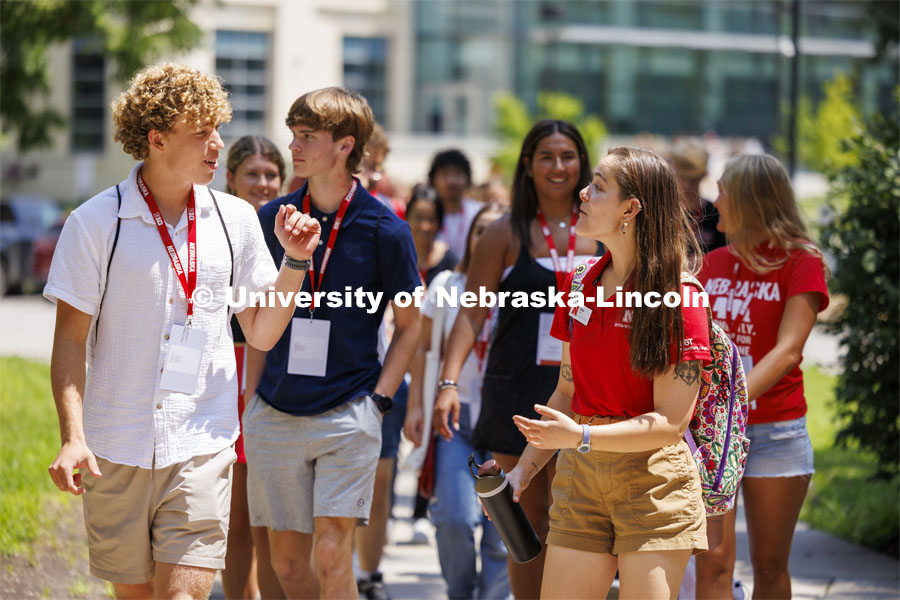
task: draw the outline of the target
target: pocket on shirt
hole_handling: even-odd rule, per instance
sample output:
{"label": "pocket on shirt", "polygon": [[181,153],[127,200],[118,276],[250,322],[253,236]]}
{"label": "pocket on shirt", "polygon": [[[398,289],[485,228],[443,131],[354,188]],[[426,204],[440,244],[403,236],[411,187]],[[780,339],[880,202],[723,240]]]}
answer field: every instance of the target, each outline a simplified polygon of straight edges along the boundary
{"label": "pocket on shirt", "polygon": [[[199,262],[197,290],[195,292],[195,309],[210,313],[218,312],[224,309],[230,293],[229,286],[232,265],[230,261],[217,258],[201,258]],[[234,295],[239,298],[238,294]]]}

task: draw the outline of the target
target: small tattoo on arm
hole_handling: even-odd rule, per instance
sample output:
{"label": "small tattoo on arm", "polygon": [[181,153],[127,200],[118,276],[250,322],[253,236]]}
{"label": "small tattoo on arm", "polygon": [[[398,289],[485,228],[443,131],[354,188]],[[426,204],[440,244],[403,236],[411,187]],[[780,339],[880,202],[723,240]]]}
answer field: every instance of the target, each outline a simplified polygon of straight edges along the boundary
{"label": "small tattoo on arm", "polygon": [[561,367],[561,371],[562,377],[565,381],[572,382],[573,380],[571,365],[569,364],[563,364]]}
{"label": "small tattoo on arm", "polygon": [[681,363],[675,367],[675,377],[681,379],[688,385],[692,385],[698,382],[700,378],[700,361],[695,360]]}
{"label": "small tattoo on arm", "polygon": [[539,469],[534,461],[531,461],[531,465],[534,467],[536,474],[539,472]]}

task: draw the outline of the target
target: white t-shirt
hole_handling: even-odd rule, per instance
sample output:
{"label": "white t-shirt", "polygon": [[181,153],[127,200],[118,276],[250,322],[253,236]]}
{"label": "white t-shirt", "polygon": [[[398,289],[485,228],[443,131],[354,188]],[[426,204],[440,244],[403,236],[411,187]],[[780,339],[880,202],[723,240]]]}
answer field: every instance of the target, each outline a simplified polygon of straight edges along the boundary
{"label": "white t-shirt", "polygon": [[[496,320],[496,311],[492,310],[478,338],[489,343],[480,362],[475,349],[466,358],[457,381],[459,401],[469,405],[470,426],[474,428],[480,412],[483,371],[486,364],[490,339]],[[445,280],[439,274],[428,289],[420,313],[434,321],[441,318],[442,332],[441,339],[432,339],[432,348],[442,343],[445,347],[459,311],[459,305],[453,306],[445,301],[443,306],[438,306],[439,289],[444,288],[451,297],[457,297],[465,291],[467,276],[463,273],[453,271],[446,280],[443,286],[437,284]],[[435,353],[436,357],[441,353]]]}
{"label": "white t-shirt", "polygon": [[461,205],[461,211],[453,214],[444,213],[442,228],[436,239],[445,241],[456,256],[461,260],[465,253],[466,244],[469,228],[475,216],[484,205],[471,198],[463,198]]}
{"label": "white t-shirt", "polygon": [[[121,184],[120,233],[108,274],[107,265],[117,224],[117,188],[106,189],[77,208],[67,219],[54,255],[44,296],[55,303],[59,299],[94,318],[88,341],[88,371],[83,404],[83,424],[88,447],[99,456],[116,463],[145,468],[168,466],[198,456],[215,453],[234,443],[238,435],[236,369],[226,292],[232,270],[232,259],[222,222],[206,186],[193,186],[197,213],[197,288],[209,288],[212,302],[194,309],[193,328],[205,331],[207,338],[201,358],[197,392],[193,395],[161,390],[158,385],[168,352],[171,327],[186,324],[187,301],[151,214],[135,184],[140,163]],[[234,288],[245,286],[248,292],[268,290],[277,277],[277,270],[265,243],[257,216],[249,203],[218,191],[214,194],[226,226],[233,253]],[[184,213],[176,226],[166,225],[183,265],[187,265],[187,219]],[[96,343],[94,329],[104,290]]]}

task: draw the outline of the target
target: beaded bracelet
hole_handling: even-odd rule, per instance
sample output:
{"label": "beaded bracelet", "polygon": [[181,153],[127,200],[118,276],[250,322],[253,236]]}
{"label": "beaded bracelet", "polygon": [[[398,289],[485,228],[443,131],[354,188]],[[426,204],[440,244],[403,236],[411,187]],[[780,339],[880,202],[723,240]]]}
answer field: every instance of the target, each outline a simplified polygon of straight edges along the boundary
{"label": "beaded bracelet", "polygon": [[293,270],[308,271],[310,267],[311,263],[310,259],[302,260],[298,260],[290,257],[285,254],[283,260],[283,265]]}
{"label": "beaded bracelet", "polygon": [[457,389],[458,387],[457,381],[450,379],[443,379],[438,382],[438,391],[441,391],[445,389],[452,388]]}

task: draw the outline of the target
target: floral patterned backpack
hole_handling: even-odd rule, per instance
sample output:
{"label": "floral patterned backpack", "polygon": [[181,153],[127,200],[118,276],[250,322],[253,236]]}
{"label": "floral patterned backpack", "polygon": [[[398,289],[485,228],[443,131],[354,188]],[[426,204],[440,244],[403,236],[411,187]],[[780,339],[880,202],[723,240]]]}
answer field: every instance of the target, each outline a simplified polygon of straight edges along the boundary
{"label": "floral patterned backpack", "polygon": [[[699,469],[704,503],[709,516],[721,515],[732,509],[737,491],[744,472],[750,441],[745,435],[748,416],[748,403],[744,370],[736,346],[723,330],[713,321],[711,311],[707,306],[707,313],[712,361],[702,371],[700,389],[691,422],[684,436]],[[594,257],[581,263],[573,273],[571,293],[582,292],[584,276],[600,258]],[[689,273],[682,273],[682,284],[690,285],[705,293],[699,281]]]}
{"label": "floral patterned backpack", "polygon": [[[707,314],[710,330],[709,335],[712,360],[702,371],[700,390],[691,421],[685,437],[699,469],[703,497],[708,516],[722,515],[734,507],[735,496],[744,472],[750,442],[746,435],[746,427],[748,416],[748,403],[744,370],[735,344],[713,320],[711,312],[707,306]],[[688,273],[682,273],[682,283],[704,290],[699,281]]]}

